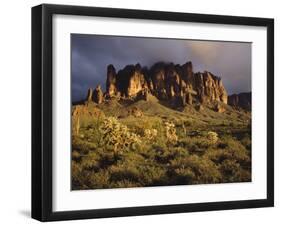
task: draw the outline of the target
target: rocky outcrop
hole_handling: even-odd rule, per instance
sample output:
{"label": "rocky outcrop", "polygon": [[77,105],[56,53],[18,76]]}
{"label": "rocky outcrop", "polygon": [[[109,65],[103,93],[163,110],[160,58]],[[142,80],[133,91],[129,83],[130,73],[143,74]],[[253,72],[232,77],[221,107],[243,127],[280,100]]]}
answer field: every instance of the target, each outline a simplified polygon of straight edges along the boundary
{"label": "rocky outcrop", "polygon": [[109,97],[112,97],[116,95],[117,93],[117,80],[116,71],[113,65],[111,64],[109,65],[108,65],[107,69],[107,73],[106,88],[106,92]]}
{"label": "rocky outcrop", "polygon": [[227,104],[227,93],[224,87],[220,78],[207,71],[203,72],[193,73],[193,66],[191,62],[187,62],[187,63],[183,65],[179,65],[160,63],[155,64],[151,69],[150,72],[154,88],[150,91],[160,99],[180,99],[183,105],[188,104],[193,104],[193,102],[198,102],[202,103],[218,101]]}
{"label": "rocky outcrop", "polygon": [[128,97],[136,97],[143,89],[147,88],[147,83],[141,67],[140,64],[136,64],[138,65],[131,65],[127,66],[122,70],[119,71],[117,75],[118,87],[121,93],[121,95],[123,94],[127,96]]}
{"label": "rocky outcrop", "polygon": [[[192,105],[195,103],[202,103],[200,104],[215,102],[227,103],[228,99],[227,93],[220,78],[207,71],[194,73],[192,63],[188,62],[182,65],[170,63],[158,62],[149,69],[138,64],[134,65],[128,65],[117,72],[113,65],[109,64],[107,68],[106,91],[104,96],[100,87],[96,88],[92,93],[93,99],[96,103],[101,103],[103,99],[120,98],[124,99],[129,98],[129,99],[140,98],[147,100],[149,95],[152,95],[156,97],[160,100],[170,101],[175,107],[179,106]],[[88,99],[91,97],[91,93],[89,89]]]}
{"label": "rocky outcrop", "polygon": [[251,110],[251,108],[252,100],[251,102],[252,97],[251,92],[249,92],[245,93],[235,94],[228,96],[228,104],[234,107],[238,108],[242,108],[246,110]]}
{"label": "rocky outcrop", "polygon": [[227,93],[222,83],[222,79],[218,77],[207,71],[206,71],[202,73],[195,73],[193,77],[192,81],[194,81],[193,87],[197,92],[197,97],[201,103],[207,103],[215,101],[223,102],[223,103],[227,104]]}
{"label": "rocky outcrop", "polygon": [[226,110],[222,104],[218,103],[216,103],[214,108],[214,112],[215,111],[219,113],[222,113],[226,111]]}
{"label": "rocky outcrop", "polygon": [[90,88],[88,89],[87,98],[86,97],[87,101],[92,101],[93,97],[93,90]]}
{"label": "rocky outcrop", "polygon": [[99,84],[93,92],[93,101],[98,104],[102,103],[103,99],[103,93],[100,85]]}

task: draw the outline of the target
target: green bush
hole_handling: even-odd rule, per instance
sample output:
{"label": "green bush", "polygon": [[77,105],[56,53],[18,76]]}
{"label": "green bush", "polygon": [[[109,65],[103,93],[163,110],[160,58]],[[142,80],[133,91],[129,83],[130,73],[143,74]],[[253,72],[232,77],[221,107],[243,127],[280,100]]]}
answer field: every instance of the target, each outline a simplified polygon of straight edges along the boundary
{"label": "green bush", "polygon": [[233,160],[225,159],[220,166],[220,171],[222,172],[224,179],[225,182],[242,182],[251,181],[251,177],[250,172],[243,169],[237,161]]}
{"label": "green bush", "polygon": [[220,182],[222,178],[219,170],[217,166],[210,160],[208,158],[200,157],[196,155],[190,155],[184,158],[178,158],[171,161],[172,174],[176,179],[178,175],[177,171],[178,172],[181,172],[181,175],[184,170],[188,173],[188,180],[191,180],[193,184],[206,183],[216,183]]}

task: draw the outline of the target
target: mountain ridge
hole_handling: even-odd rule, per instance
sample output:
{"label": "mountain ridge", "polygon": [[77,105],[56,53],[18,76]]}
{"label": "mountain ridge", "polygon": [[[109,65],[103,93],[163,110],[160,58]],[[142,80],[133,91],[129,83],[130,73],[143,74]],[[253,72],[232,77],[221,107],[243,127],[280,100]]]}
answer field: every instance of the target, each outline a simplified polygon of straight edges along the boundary
{"label": "mountain ridge", "polygon": [[234,107],[240,107],[249,110],[251,103],[247,95],[243,95],[235,94],[228,96],[227,92],[223,84],[221,77],[215,75],[208,71],[200,72],[194,72],[192,62],[189,61],[182,65],[172,63],[160,62],[155,63],[149,68],[144,66],[143,68],[139,63],[132,65],[127,65],[122,69],[116,71],[115,67],[111,64],[107,65],[106,88],[105,93],[99,84],[95,89],[89,88],[86,100],[89,101],[93,101],[98,104],[111,99],[142,99],[147,100],[149,94],[154,96],[161,101],[166,101],[170,103],[172,107],[183,107],[188,105],[217,103],[228,104]]}

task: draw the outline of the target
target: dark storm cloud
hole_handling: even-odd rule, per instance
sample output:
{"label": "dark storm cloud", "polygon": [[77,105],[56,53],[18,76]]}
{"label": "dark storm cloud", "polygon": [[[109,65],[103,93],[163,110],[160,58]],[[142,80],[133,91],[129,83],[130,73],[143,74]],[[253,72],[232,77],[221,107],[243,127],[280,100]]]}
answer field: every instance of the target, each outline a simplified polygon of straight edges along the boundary
{"label": "dark storm cloud", "polygon": [[218,76],[220,76],[229,94],[243,92],[251,91],[251,43],[225,42],[201,41],[161,39],[124,37],[71,34],[71,38],[72,52],[72,96],[73,100],[78,100],[85,97],[87,89],[100,84],[105,88],[106,74],[106,69],[108,64],[113,64],[117,71],[129,64],[134,64],[139,63],[143,66],[150,66],[159,61],[172,62],[176,64],[183,64],[188,61],[193,61],[194,72],[207,70]]}

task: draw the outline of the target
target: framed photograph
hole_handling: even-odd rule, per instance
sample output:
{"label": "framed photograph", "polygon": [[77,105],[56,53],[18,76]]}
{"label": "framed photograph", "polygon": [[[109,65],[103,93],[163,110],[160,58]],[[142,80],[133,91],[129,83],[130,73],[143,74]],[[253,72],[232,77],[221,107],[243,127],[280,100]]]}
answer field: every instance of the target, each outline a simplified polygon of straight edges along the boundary
{"label": "framed photograph", "polygon": [[43,4],[32,8],[32,217],[41,221],[47,221],[126,216],[263,207],[274,206],[274,19],[152,11]]}

